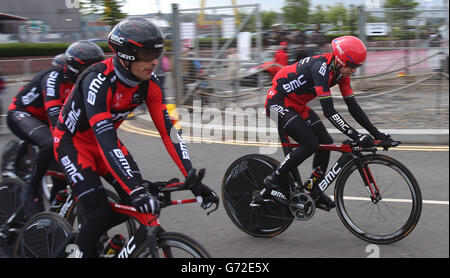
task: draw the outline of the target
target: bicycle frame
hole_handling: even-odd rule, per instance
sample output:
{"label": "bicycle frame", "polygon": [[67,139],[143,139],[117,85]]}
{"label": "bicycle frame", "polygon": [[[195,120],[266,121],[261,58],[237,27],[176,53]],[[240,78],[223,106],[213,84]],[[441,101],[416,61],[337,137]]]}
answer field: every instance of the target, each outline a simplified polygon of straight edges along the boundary
{"label": "bicycle frame", "polygon": [[[330,169],[323,177],[322,181],[313,189],[317,190],[312,193],[317,196],[328,188],[339,175],[339,174],[346,164],[353,160],[355,163],[367,189],[372,202],[376,203],[381,199],[381,195],[369,168],[368,165],[363,165],[362,158],[363,157],[362,152],[365,151],[376,153],[376,147],[366,148],[360,148],[355,145],[341,144],[319,144],[319,150],[324,151],[335,151],[343,153]],[[295,181],[301,185],[302,184],[297,167],[292,172]],[[294,148],[300,145],[297,143],[282,143],[282,147]],[[377,140],[375,144],[380,143]],[[321,192],[317,192],[318,189]]]}
{"label": "bicycle frame", "polygon": [[[150,247],[150,251],[153,258],[159,257],[157,243],[158,233],[165,231],[160,225],[158,216],[148,213],[140,213],[133,207],[114,203],[110,203],[112,210],[120,214],[126,215],[135,219],[141,223],[141,224],[135,234],[131,237],[117,256],[119,258],[127,258],[133,254],[137,246],[144,244],[146,244]],[[166,187],[160,189],[160,192],[164,194],[165,202],[162,207],[191,203],[197,202],[195,199],[170,200],[170,192],[184,190],[186,190],[185,184],[181,183],[173,183],[165,186]]]}

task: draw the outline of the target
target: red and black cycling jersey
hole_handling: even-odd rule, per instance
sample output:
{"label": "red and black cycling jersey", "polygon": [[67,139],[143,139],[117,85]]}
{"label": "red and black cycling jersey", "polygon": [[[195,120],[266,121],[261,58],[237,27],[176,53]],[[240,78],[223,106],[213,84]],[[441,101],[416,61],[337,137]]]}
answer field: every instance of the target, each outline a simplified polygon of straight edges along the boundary
{"label": "red and black cycling jersey", "polygon": [[[188,152],[180,133],[175,129],[167,111],[164,96],[157,77],[153,74],[149,81],[143,81],[134,87],[128,87],[120,81],[114,69],[114,57],[95,64],[82,73],[62,109],[55,134],[55,144],[56,156],[58,156],[59,141],[68,139],[90,145],[94,144],[98,145],[99,152],[107,169],[128,194],[137,187],[141,185],[139,180],[133,176],[133,172],[139,169],[132,169],[134,164],[127,161],[125,156],[128,152],[120,142],[116,131],[128,115],[139,105],[145,102],[151,117],[162,138],[164,144],[170,155],[185,177],[192,168]],[[86,161],[85,165],[92,165],[90,161]],[[75,148],[84,148],[80,144]],[[78,161],[82,166],[84,161]]]}
{"label": "red and black cycling jersey", "polygon": [[330,88],[337,84],[351,114],[358,122],[374,136],[378,135],[378,130],[372,125],[364,112],[354,99],[354,93],[350,85],[350,76],[344,77],[339,71],[334,68],[333,57],[332,53],[328,53],[323,55],[318,55],[311,57],[307,57],[291,65],[282,68],[275,76],[272,83],[272,87],[269,91],[266,100],[265,106],[267,110],[276,110],[280,108],[270,104],[273,98],[283,98],[283,105],[287,106],[291,106],[305,119],[308,115],[308,110],[307,103],[318,96],[325,117],[329,119],[335,127],[345,134],[354,139],[359,133],[348,124],[344,120],[335,109]]}
{"label": "red and black cycling jersey", "polygon": [[21,88],[18,94],[13,99],[9,107],[9,110],[16,110],[25,111],[44,122],[49,122],[53,130],[58,118],[60,110],[64,101],[69,94],[73,86],[73,85],[68,79],[65,73],[67,69],[65,68],[54,67],[43,71],[37,74],[31,81]]}

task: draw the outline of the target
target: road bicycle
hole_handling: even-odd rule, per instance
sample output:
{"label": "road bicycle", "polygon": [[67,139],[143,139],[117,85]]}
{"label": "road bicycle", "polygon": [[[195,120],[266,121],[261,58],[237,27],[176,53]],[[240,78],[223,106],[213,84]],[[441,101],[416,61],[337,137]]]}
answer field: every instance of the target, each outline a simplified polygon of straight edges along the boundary
{"label": "road bicycle", "polygon": [[[11,139],[5,146],[2,152],[1,159],[1,175],[2,179],[13,178],[18,178],[26,183],[30,183],[32,170],[32,162],[35,158],[38,152],[38,147],[27,143],[23,140]],[[52,202],[54,197],[61,189],[65,188],[65,177],[61,178],[56,174],[46,174],[43,178],[41,183],[44,200],[48,202]],[[54,159],[49,166],[49,171],[53,173],[59,173],[59,167]]]}
{"label": "road bicycle", "polygon": [[[334,199],[338,216],[347,229],[359,238],[372,243],[381,244],[388,244],[401,240],[411,233],[418,223],[422,209],[422,198],[420,189],[417,181],[411,172],[400,161],[385,155],[377,154],[377,146],[382,147],[387,150],[391,147],[398,146],[401,142],[397,141],[385,142],[376,141],[376,146],[369,148],[362,148],[349,139],[340,144],[322,144],[318,149],[338,152],[342,154],[332,167],[315,186],[323,193],[335,180]],[[249,206],[255,194],[260,194],[263,188],[263,180],[277,168],[280,163],[272,157],[259,154],[251,154],[240,157],[231,164],[225,173],[222,184],[223,204],[228,215],[236,226],[243,231],[253,236],[260,237],[272,237],[278,235],[287,229],[294,220],[310,220],[315,213],[316,205],[303,184],[297,167],[283,178],[280,190],[271,190],[270,195],[278,195],[285,198],[265,198],[259,206]],[[288,139],[282,141],[283,150],[286,155],[299,144],[291,144]]]}
{"label": "road bicycle", "polygon": [[[117,203],[110,203],[111,209],[119,216],[134,220],[140,224],[138,228],[132,232],[121,250],[116,252],[112,255],[105,256],[103,250],[109,239],[101,239],[98,246],[99,257],[126,258],[139,258],[150,257],[154,258],[165,257],[171,258],[178,257],[209,258],[210,254],[202,245],[190,237],[181,233],[167,232],[161,227],[158,216],[148,213],[140,213],[133,207]],[[40,258],[56,258],[69,256],[76,257],[78,250],[74,243],[78,233],[73,231],[72,226],[63,218],[52,212],[44,212],[36,215],[26,222],[18,238],[13,255],[15,257]],[[197,179],[194,178],[196,172],[191,172],[184,183],[174,180],[168,182],[148,183],[143,184],[151,194],[157,194],[161,208],[169,206],[196,202],[196,199],[172,200],[171,193],[176,191],[189,190],[193,187],[198,186],[204,175],[204,169],[200,169]],[[219,200],[217,200],[213,209],[208,214],[218,209]]]}
{"label": "road bicycle", "polygon": [[[8,249],[8,253],[12,253],[12,249],[15,245],[21,230],[27,221],[33,219],[25,217],[24,207],[21,196],[27,186],[23,181],[17,178],[9,178],[0,182],[0,238],[3,242],[4,248]],[[77,218],[78,212],[74,198],[68,187],[58,192],[53,202],[49,204],[48,210],[53,213],[65,219],[70,226],[79,228],[82,224],[81,220]],[[136,225],[133,220],[123,222],[128,234],[132,234],[136,229]],[[120,199],[112,190],[106,189],[108,200],[112,203],[118,203]],[[60,179],[66,179],[63,173],[52,171],[48,171],[46,175]],[[114,231],[110,230],[103,235],[105,238]]]}

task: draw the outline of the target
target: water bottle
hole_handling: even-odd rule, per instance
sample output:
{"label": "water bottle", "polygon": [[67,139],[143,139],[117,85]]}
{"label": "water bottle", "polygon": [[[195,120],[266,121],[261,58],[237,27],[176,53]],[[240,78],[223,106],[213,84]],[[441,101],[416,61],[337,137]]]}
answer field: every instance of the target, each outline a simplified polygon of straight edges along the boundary
{"label": "water bottle", "polygon": [[62,205],[64,204],[67,199],[68,195],[69,195],[66,189],[65,189],[58,191],[54,198],[51,204],[50,205],[50,210],[55,212],[59,210]]}
{"label": "water bottle", "polygon": [[122,235],[118,234],[114,236],[113,236],[106,246],[103,253],[104,257],[108,258],[113,257],[118,253],[119,253],[124,246],[125,246],[126,242],[125,238]]}
{"label": "water bottle", "polygon": [[324,173],[320,166],[314,169],[311,175],[306,181],[304,187],[308,192],[311,192],[315,184],[322,178]]}

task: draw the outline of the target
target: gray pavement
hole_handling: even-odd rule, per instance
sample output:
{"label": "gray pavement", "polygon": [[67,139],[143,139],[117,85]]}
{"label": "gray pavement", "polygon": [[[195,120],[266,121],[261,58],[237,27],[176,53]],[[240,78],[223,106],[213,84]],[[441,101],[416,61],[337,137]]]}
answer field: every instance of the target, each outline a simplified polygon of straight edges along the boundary
{"label": "gray pavement", "polygon": [[[435,79],[423,84],[400,91],[384,94],[391,89],[386,87],[382,90],[359,91],[355,89],[358,102],[376,127],[382,131],[392,135],[394,139],[410,144],[449,144],[449,95],[448,80]],[[216,130],[235,130],[243,127],[231,126],[223,121],[222,122],[212,121],[203,111],[216,107],[223,113],[227,107],[236,117],[244,115],[251,119],[256,117],[257,113],[261,113],[267,92],[267,89],[233,100],[208,97],[207,102],[201,103],[202,121],[193,122],[193,116],[188,120],[182,119],[183,129],[192,128],[205,128],[207,123],[210,128],[212,124]],[[346,105],[339,95],[337,85],[332,90],[336,109],[348,123],[358,130],[364,132],[359,125],[348,112]],[[323,115],[319,101],[315,99],[309,105],[322,119],[336,143],[346,139]],[[7,92],[2,99],[3,113],[5,113],[9,103],[23,83],[13,83],[8,86]],[[167,103],[175,103],[175,94],[172,86],[173,80],[170,72],[168,71],[164,87]],[[4,117],[0,116],[0,134],[10,133],[6,126]],[[148,113],[137,115],[136,120],[151,121]],[[192,105],[183,107],[187,113],[192,113]],[[225,120],[225,115],[221,118]]]}
{"label": "gray pavement", "polygon": [[[394,139],[409,144],[449,144],[449,95],[448,84],[440,87],[438,82],[436,86],[419,86],[396,92],[385,94],[381,91],[361,92],[356,91],[356,99],[374,125],[383,132],[391,134]],[[231,111],[233,115],[244,115],[250,118],[258,117],[256,113],[261,113],[265,99],[265,90],[244,98],[240,98],[234,102],[222,103],[219,108],[217,103],[201,103],[201,110],[202,122],[194,121],[194,116],[189,116],[189,119],[181,119],[182,129],[193,128],[203,128],[212,126],[218,130],[222,129],[227,130],[240,129],[234,124],[224,123],[225,118],[224,114],[219,121],[202,112],[218,106],[218,111]],[[334,104],[336,109],[348,123],[361,132],[365,132],[349,113],[343,100],[339,95],[337,89],[333,87]],[[319,101],[315,99],[308,105],[321,117],[336,143],[346,139],[323,115]],[[136,116],[139,121],[152,121],[147,112]],[[194,114],[193,106],[183,106],[182,109],[187,113]]]}

